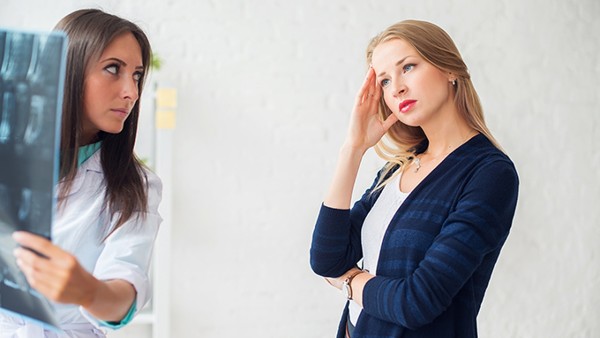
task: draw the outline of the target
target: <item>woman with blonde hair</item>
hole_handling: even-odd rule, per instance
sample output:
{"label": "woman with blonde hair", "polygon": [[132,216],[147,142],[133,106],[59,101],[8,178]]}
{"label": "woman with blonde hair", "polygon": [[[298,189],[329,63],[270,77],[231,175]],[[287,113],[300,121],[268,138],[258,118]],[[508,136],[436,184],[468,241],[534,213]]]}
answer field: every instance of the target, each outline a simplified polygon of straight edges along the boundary
{"label": "woman with blonde hair", "polygon": [[[311,251],[311,267],[333,286],[342,290],[348,300],[338,331],[338,337],[477,337],[476,318],[494,266],[511,227],[518,195],[518,176],[513,164],[486,127],[481,106],[466,66],[452,39],[438,26],[424,21],[406,20],[391,26],[372,40],[367,49],[368,73],[356,99],[346,139],[340,151],[332,183],[321,207],[314,230]],[[360,163],[365,152],[372,146],[386,162],[373,184],[350,209],[351,197]]]}

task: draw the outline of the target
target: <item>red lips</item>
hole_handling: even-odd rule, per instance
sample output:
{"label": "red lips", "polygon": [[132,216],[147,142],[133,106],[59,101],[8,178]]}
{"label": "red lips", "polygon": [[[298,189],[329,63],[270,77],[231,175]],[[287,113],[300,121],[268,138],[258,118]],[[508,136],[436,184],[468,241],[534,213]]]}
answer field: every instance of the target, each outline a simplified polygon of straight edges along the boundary
{"label": "red lips", "polygon": [[416,100],[412,100],[408,99],[403,101],[399,104],[399,111],[403,113],[405,113],[412,109],[412,108],[415,104],[418,101]]}

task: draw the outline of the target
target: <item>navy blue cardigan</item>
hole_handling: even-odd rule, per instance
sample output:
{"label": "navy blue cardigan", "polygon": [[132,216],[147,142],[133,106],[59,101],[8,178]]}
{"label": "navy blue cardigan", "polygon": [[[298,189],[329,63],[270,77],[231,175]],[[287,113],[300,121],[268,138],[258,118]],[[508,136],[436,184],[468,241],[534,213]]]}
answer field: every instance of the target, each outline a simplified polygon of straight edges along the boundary
{"label": "navy blue cardigan", "polygon": [[[510,229],[516,206],[518,191],[518,177],[513,162],[480,133],[452,152],[414,189],[396,212],[384,236],[375,278],[368,281],[363,292],[363,310],[357,321],[353,338],[370,337],[468,338],[477,336],[476,318],[494,266]],[[375,183],[350,210],[333,209],[322,205],[314,230],[310,252],[311,266],[315,273],[327,277],[338,277],[356,265],[362,257],[361,232],[363,221],[382,190],[372,192]],[[343,337],[348,311],[347,303],[336,337]]]}

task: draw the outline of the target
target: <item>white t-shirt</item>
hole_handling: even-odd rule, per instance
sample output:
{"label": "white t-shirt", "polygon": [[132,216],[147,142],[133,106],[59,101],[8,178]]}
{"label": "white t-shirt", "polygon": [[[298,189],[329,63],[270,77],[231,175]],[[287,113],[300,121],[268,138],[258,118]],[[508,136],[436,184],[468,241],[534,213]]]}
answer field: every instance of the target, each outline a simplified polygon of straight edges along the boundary
{"label": "white t-shirt", "polygon": [[[376,274],[378,261],[383,239],[387,229],[396,212],[409,194],[401,192],[399,186],[401,174],[399,174],[387,183],[377,200],[365,218],[361,231],[361,242],[363,253],[363,268],[374,275]],[[362,307],[352,300],[349,304],[349,315],[351,323],[355,326],[362,309]]]}

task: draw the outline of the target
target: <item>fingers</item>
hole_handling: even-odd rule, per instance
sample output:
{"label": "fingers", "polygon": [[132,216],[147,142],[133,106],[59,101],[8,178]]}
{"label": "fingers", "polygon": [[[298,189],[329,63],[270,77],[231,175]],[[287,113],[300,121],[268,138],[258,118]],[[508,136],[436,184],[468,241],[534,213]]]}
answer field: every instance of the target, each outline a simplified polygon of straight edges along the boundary
{"label": "fingers", "polygon": [[18,266],[25,276],[29,284],[38,291],[45,294],[44,289],[39,287],[41,287],[54,279],[48,277],[48,272],[52,272],[49,261],[40,257],[29,250],[21,248],[14,249],[14,254]]}
{"label": "fingers", "polygon": [[17,264],[25,276],[30,286],[51,300],[63,303],[75,303],[79,304],[79,300],[86,298],[78,294],[82,270],[76,259],[72,256],[67,254],[59,259],[53,258],[49,259],[43,258],[29,250],[24,248],[18,248],[13,251],[16,258]]}
{"label": "fingers", "polygon": [[13,233],[13,238],[17,243],[23,247],[30,249],[37,253],[38,253],[47,258],[51,257],[60,256],[65,252],[54,245],[48,240],[45,238],[28,232],[22,231],[18,231]]}
{"label": "fingers", "polygon": [[43,293],[44,293],[44,290],[39,288],[43,285],[47,284],[54,279],[48,278],[47,273],[48,269],[42,264],[38,264],[39,258],[34,257],[31,260],[31,257],[27,257],[29,254],[33,256],[36,255],[26,250],[20,249],[18,249],[26,252],[24,253],[15,253],[15,256],[17,256],[17,264],[25,276],[30,286]]}
{"label": "fingers", "polygon": [[378,85],[377,84],[374,76],[373,81],[373,94],[371,97],[373,100],[374,101],[378,103],[381,97],[382,91],[381,87]]}
{"label": "fingers", "polygon": [[[74,256],[62,250],[43,237],[24,232],[15,232],[12,237],[22,246],[15,249],[14,253],[19,267],[32,287],[45,296],[54,301],[62,303],[69,303],[82,305],[89,304],[92,294],[88,292],[93,285],[95,280],[91,274],[87,273]],[[47,257],[39,256],[36,251]]]}
{"label": "fingers", "polygon": [[381,91],[381,87],[377,85],[375,69],[371,66],[370,67],[371,78],[370,85],[370,93],[369,91],[370,96],[373,100],[378,101],[380,97]]}
{"label": "fingers", "polygon": [[15,232],[12,237],[22,246],[15,249],[13,253],[17,261],[18,266],[23,272],[31,284],[39,284],[39,280],[68,280],[70,275],[78,268],[78,262],[74,257],[53,244],[45,238],[26,232]]}
{"label": "fingers", "polygon": [[389,115],[383,123],[383,127],[386,132],[391,126],[397,122],[398,122],[398,117],[393,113]]}
{"label": "fingers", "polygon": [[78,263],[75,257],[66,253],[59,256],[48,258],[41,257],[27,248],[16,248],[13,253],[17,260],[17,264],[24,270],[30,271],[34,271],[46,274],[50,277],[61,277],[63,278],[67,276],[77,269]]}
{"label": "fingers", "polygon": [[51,262],[47,259],[42,258],[29,250],[21,248],[14,249],[14,254],[17,264],[32,286],[37,285],[39,281],[54,279],[58,273],[58,275],[64,274],[61,271],[57,271]]}
{"label": "fingers", "polygon": [[377,87],[375,81],[375,72],[371,66],[368,71],[364,81],[357,95],[355,103],[357,105],[359,105],[370,99],[379,99],[378,96],[380,92]]}
{"label": "fingers", "polygon": [[43,295],[51,300],[64,303],[65,301],[65,296],[69,288],[69,284],[65,283],[62,279],[56,278],[51,277],[44,273],[36,270],[26,270],[27,268],[22,267],[22,269],[30,286]]}

